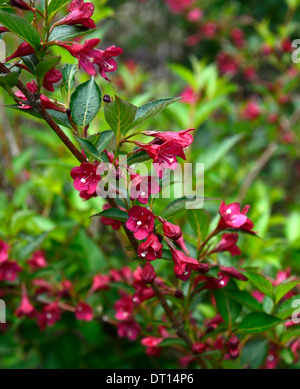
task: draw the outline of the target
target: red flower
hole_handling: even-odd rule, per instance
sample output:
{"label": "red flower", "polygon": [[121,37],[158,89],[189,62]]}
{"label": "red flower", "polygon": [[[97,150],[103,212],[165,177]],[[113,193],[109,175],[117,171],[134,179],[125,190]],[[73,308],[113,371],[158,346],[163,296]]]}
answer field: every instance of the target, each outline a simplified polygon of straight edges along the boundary
{"label": "red flower", "polygon": [[94,22],[91,18],[93,14],[94,10],[94,5],[91,3],[86,3],[82,0],[73,0],[70,5],[69,9],[70,13],[64,18],[56,23],[56,25],[81,25],[87,28],[95,28],[96,26]]}
{"label": "red flower", "polygon": [[36,314],[36,312],[33,305],[30,302],[28,298],[25,286],[23,286],[22,289],[22,295],[21,302],[19,308],[15,311],[15,315],[20,318],[24,316],[28,316],[31,318],[35,316]]}
{"label": "red flower", "polygon": [[141,330],[141,329],[138,323],[132,318],[128,320],[122,321],[117,324],[118,331],[118,335],[121,339],[125,337],[132,341],[136,340],[137,337]]}
{"label": "red flower", "polygon": [[156,178],[152,176],[142,176],[138,174],[132,174],[131,176],[130,199],[132,200],[137,199],[140,203],[145,204],[147,204],[149,200],[150,195],[153,194],[159,193],[160,189],[161,189],[158,183]]}
{"label": "red flower", "polygon": [[153,142],[154,144],[158,143],[159,144],[170,141],[173,141],[177,143],[183,147],[181,148],[185,148],[192,144],[193,140],[193,136],[188,132],[193,131],[195,130],[193,129],[186,129],[188,130],[184,130],[177,132],[167,131],[163,132],[155,131],[145,131],[144,134],[148,136],[151,136],[155,138]]}
{"label": "red flower", "polygon": [[133,302],[132,297],[128,294],[122,291],[120,293],[122,297],[122,298],[115,303],[114,306],[116,312],[114,317],[118,320],[127,320],[130,316],[133,310]]}
{"label": "red flower", "polygon": [[86,199],[96,196],[96,191],[97,185],[101,178],[101,177],[97,175],[97,169],[98,163],[92,164],[88,162],[82,162],[80,167],[76,167],[71,170],[71,176],[74,180],[73,186],[76,190],[80,192],[80,196]]}
{"label": "red flower", "polygon": [[44,252],[40,250],[33,253],[31,259],[30,258],[27,262],[30,266],[31,270],[33,271],[44,268],[48,265],[47,264]]}
{"label": "red flower", "polygon": [[87,321],[87,322],[92,320],[93,318],[93,312],[91,306],[84,302],[79,302],[75,309],[75,315],[77,319],[78,320]]}
{"label": "red flower", "polygon": [[239,355],[239,352],[238,347],[240,342],[236,335],[234,334],[232,334],[227,343],[228,351],[229,351],[229,355],[232,359],[236,359]]}
{"label": "red flower", "polygon": [[99,275],[95,275],[93,278],[93,284],[92,282],[91,292],[95,292],[99,290],[105,290],[109,289],[110,278],[108,275],[104,275],[100,274]]}
{"label": "red flower", "polygon": [[[120,228],[122,224],[120,221],[108,218],[104,216],[103,215],[100,219],[101,223],[107,226],[110,226],[115,230],[121,229]],[[111,208],[112,207],[108,204],[104,204],[103,206],[103,210],[106,210]],[[121,209],[125,211],[124,209],[120,208]]]}
{"label": "red flower", "polygon": [[149,356],[159,356],[161,350],[162,349],[158,347],[159,345],[163,340],[162,336],[161,338],[160,338],[152,336],[147,336],[149,337],[146,337],[141,340],[141,344],[146,347],[147,347],[146,354]]}
{"label": "red flower", "polygon": [[206,289],[211,290],[223,288],[227,285],[230,279],[228,275],[223,272],[219,272],[218,274],[218,278],[200,275],[201,276],[196,277],[194,284],[195,285],[196,285],[200,282],[205,282],[204,286],[200,289]]}
{"label": "red flower", "polygon": [[248,279],[247,277],[242,274],[242,273],[235,269],[236,268],[230,267],[220,266],[220,270],[224,273],[231,277],[235,278],[242,281],[247,281]]}
{"label": "red flower", "polygon": [[246,215],[250,207],[249,204],[245,206],[241,212],[239,203],[232,203],[226,206],[225,202],[222,200],[219,211],[221,218],[217,229],[223,230],[224,229],[231,228],[245,230],[249,232],[256,233],[252,231],[253,225],[252,221],[248,219]]}
{"label": "red flower", "polygon": [[99,72],[102,77],[107,80],[110,81],[106,75],[106,72],[112,72],[116,71],[117,67],[117,64],[113,57],[117,56],[123,53],[122,49],[113,45],[113,46],[108,47],[107,49],[103,51],[101,50],[97,50],[97,53],[94,58],[95,58],[95,62],[98,66],[99,68]]}
{"label": "red flower", "polygon": [[181,92],[179,96],[182,97],[181,101],[190,105],[193,105],[197,103],[198,101],[199,96],[194,90],[192,87],[188,86],[189,87],[183,88],[185,89]]}
{"label": "red flower", "polygon": [[7,260],[8,258],[8,253],[10,246],[5,242],[0,240],[0,263],[1,263]]}
{"label": "red flower", "polygon": [[190,257],[186,257],[183,253],[178,250],[171,248],[172,256],[175,265],[174,268],[174,272],[177,278],[181,279],[181,280],[185,281],[189,279],[191,274],[191,271],[199,269],[199,262],[195,259]]}
{"label": "red flower", "polygon": [[35,292],[35,294],[46,294],[51,295],[53,292],[53,287],[50,283],[43,279],[34,279],[32,282],[33,285],[38,287]]}
{"label": "red flower", "polygon": [[24,41],[12,55],[6,58],[6,62],[14,58],[21,57],[29,55],[36,53],[35,52],[32,46],[28,44],[28,43]]}
{"label": "red flower", "polygon": [[200,354],[204,352],[205,351],[207,347],[205,343],[195,342],[197,343],[194,343],[192,347],[192,351],[196,354]]}
{"label": "red flower", "polygon": [[166,221],[163,222],[163,227],[164,235],[169,238],[176,241],[181,238],[182,234],[182,232],[179,226]]}
{"label": "red flower", "polygon": [[144,265],[140,276],[142,281],[146,284],[151,283],[153,282],[156,276],[156,273],[153,267],[149,261],[147,261],[146,265]]}
{"label": "red flower", "polygon": [[146,242],[141,243],[138,248],[138,253],[139,257],[147,259],[151,261],[161,258],[162,254],[163,246],[159,241],[156,235],[152,233],[148,236]]}
{"label": "red flower", "polygon": [[221,240],[215,249],[211,250],[209,254],[220,252],[229,251],[232,256],[236,256],[241,254],[241,252],[239,248],[236,244],[238,240],[238,234],[234,233],[224,233],[222,236]]}
{"label": "red flower", "polygon": [[192,6],[194,2],[194,0],[166,0],[166,2],[171,12],[176,13],[174,14],[179,14],[183,12],[188,8]]}
{"label": "red flower", "polygon": [[139,240],[142,240],[148,237],[151,232],[153,231],[155,218],[152,212],[146,208],[139,206],[133,206],[128,213],[129,217],[125,224],[127,228],[134,233],[134,237]]}
{"label": "red flower", "polygon": [[16,261],[11,261],[7,260],[1,263],[0,264],[0,281],[5,281],[3,280],[10,281],[15,281],[16,278],[18,273],[21,272],[22,269]]}
{"label": "red flower", "polygon": [[203,35],[204,35],[206,39],[213,39],[215,36],[217,32],[218,27],[216,23],[214,22],[206,22],[202,27],[201,31]]}
{"label": "red flower", "polygon": [[46,326],[53,326],[56,322],[60,320],[61,314],[57,301],[55,301],[43,307],[42,312],[38,314],[38,324],[41,330],[45,329]]}
{"label": "red flower", "polygon": [[201,20],[203,16],[204,13],[202,9],[198,8],[194,8],[190,10],[187,15],[187,20],[192,23],[195,23]]}
{"label": "red flower", "polygon": [[235,46],[241,49],[245,46],[245,41],[243,32],[239,27],[238,29],[237,27],[233,29],[230,34],[231,36],[231,38]]}

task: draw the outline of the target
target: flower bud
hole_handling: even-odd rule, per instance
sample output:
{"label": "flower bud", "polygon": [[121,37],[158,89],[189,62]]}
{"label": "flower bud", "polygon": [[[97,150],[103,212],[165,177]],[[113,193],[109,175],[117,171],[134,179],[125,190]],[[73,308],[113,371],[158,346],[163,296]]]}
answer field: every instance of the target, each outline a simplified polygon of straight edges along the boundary
{"label": "flower bud", "polygon": [[152,283],[156,276],[156,273],[153,267],[149,261],[148,260],[146,264],[143,268],[140,277],[141,275],[141,280],[145,283]]}
{"label": "flower bud", "polygon": [[177,240],[182,236],[182,232],[179,226],[178,226],[166,221],[166,222],[163,223],[163,227],[164,235],[169,238],[173,240]]}
{"label": "flower bud", "polygon": [[10,0],[10,5],[17,8],[24,10],[31,10],[31,8],[25,1],[21,0]]}

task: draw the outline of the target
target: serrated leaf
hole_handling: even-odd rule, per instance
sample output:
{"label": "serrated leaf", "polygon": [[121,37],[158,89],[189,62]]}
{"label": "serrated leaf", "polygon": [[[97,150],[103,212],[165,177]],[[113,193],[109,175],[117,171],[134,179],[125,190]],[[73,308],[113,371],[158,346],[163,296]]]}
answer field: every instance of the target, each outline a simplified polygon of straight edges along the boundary
{"label": "serrated leaf", "polygon": [[92,29],[85,27],[81,26],[67,25],[62,25],[54,28],[49,37],[49,41],[65,41],[83,35],[88,34],[96,30],[97,29]]}
{"label": "serrated leaf", "polygon": [[234,300],[242,305],[252,311],[262,311],[262,305],[253,297],[247,292],[245,291],[233,290],[225,288],[223,290],[225,294],[226,294]]}
{"label": "serrated leaf", "polygon": [[150,118],[154,116],[160,112],[164,109],[169,105],[181,99],[181,97],[177,97],[173,98],[166,98],[151,102],[137,108],[136,115],[131,127],[126,129],[128,130],[140,124]]}
{"label": "serrated leaf", "polygon": [[0,23],[2,24],[22,39],[29,43],[37,53],[40,48],[40,37],[38,31],[24,18],[22,18],[14,14],[0,10]]}
{"label": "serrated leaf", "polygon": [[273,292],[274,288],[270,281],[269,281],[263,276],[257,273],[252,272],[242,271],[242,272],[248,279],[251,283],[253,285],[258,289],[268,296],[272,298],[274,297]]}
{"label": "serrated leaf", "polygon": [[92,142],[91,142],[87,139],[74,136],[74,137],[79,143],[83,148],[86,153],[90,156],[99,161],[102,161],[100,154]]}
{"label": "serrated leaf", "polygon": [[125,134],[127,130],[133,122],[135,118],[137,107],[126,101],[122,99],[115,95],[115,99],[111,102],[105,104],[104,108],[105,120],[110,126],[115,135],[119,138],[121,134]]}
{"label": "serrated leaf", "polygon": [[237,332],[252,333],[258,333],[266,331],[274,327],[280,323],[281,323],[281,319],[278,318],[274,316],[272,316],[262,312],[255,312],[247,315],[240,324],[238,328]]}
{"label": "serrated leaf", "polygon": [[93,76],[91,79],[84,83],[79,85],[74,92],[71,97],[70,108],[74,122],[78,125],[84,128],[96,115],[100,108],[101,104],[101,92],[99,87],[95,81]]}
{"label": "serrated leaf", "polygon": [[221,290],[215,290],[214,293],[216,300],[217,307],[220,314],[230,327],[232,326],[232,325],[236,320],[240,314],[242,309],[242,306],[232,299]]}
{"label": "serrated leaf", "polygon": [[115,220],[121,221],[122,222],[126,222],[128,218],[128,216],[127,212],[117,208],[111,208],[91,216],[93,217],[97,216],[109,218]]}
{"label": "serrated leaf", "polygon": [[275,296],[275,302],[278,303],[281,299],[283,297],[291,290],[295,287],[300,284],[300,281],[299,280],[293,281],[277,285],[274,292]]}
{"label": "serrated leaf", "polygon": [[207,201],[214,200],[218,200],[220,199],[209,197],[195,196],[191,198],[185,197],[180,198],[174,201],[165,208],[161,213],[161,217],[168,219],[169,218],[175,214],[179,214],[178,213],[188,209],[198,209],[202,208],[204,202]]}
{"label": "serrated leaf", "polygon": [[9,72],[11,73],[4,74],[0,74],[0,86],[7,90],[8,91],[16,85],[18,81],[19,74],[16,72]]}

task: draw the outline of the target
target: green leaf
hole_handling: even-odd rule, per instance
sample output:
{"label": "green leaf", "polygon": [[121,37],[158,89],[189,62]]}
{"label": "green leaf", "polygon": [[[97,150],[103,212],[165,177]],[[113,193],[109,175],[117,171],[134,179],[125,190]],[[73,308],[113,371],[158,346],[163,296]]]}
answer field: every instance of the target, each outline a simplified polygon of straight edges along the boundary
{"label": "green leaf", "polygon": [[295,326],[286,331],[281,337],[281,341],[284,343],[285,343],[294,338],[299,338],[300,336],[300,326]]}
{"label": "green leaf", "polygon": [[114,135],[114,133],[110,130],[109,130],[88,137],[87,140],[88,140],[93,143],[99,153],[105,149],[109,144]]}
{"label": "green leaf", "polygon": [[37,63],[36,67],[35,68],[35,72],[36,76],[40,79],[41,85],[47,72],[56,66],[59,62],[61,58],[61,56],[54,56],[56,57],[51,57],[41,61]]}
{"label": "green leaf", "polygon": [[136,153],[135,153],[128,158],[127,163],[129,166],[134,164],[143,162],[148,160],[151,159],[149,155],[143,150]]}
{"label": "green leaf", "polygon": [[23,56],[22,59],[24,63],[33,74],[36,74],[36,66],[38,62],[37,58],[35,54],[30,54],[32,55]]}
{"label": "green leaf", "polygon": [[19,256],[21,260],[24,260],[30,256],[35,250],[39,249],[42,244],[46,238],[49,233],[49,231],[48,231],[36,236],[32,237],[32,240],[22,248],[22,249]]}
{"label": "green leaf", "polygon": [[268,296],[272,298],[274,297],[273,294],[273,286],[270,281],[269,281],[263,276],[257,273],[252,272],[242,271],[242,272],[248,279],[252,285],[253,285],[262,292]]}
{"label": "green leaf", "polygon": [[245,307],[252,311],[262,311],[262,305],[253,297],[247,292],[245,291],[233,290],[225,288],[223,290],[225,294],[229,296],[231,298]]}
{"label": "green leaf", "polygon": [[96,30],[97,29],[91,29],[86,27],[80,26],[66,25],[62,25],[54,28],[49,37],[49,41],[64,41],[75,38],[76,37],[90,33]]}
{"label": "green leaf", "polygon": [[277,307],[277,311],[276,314],[279,318],[284,319],[290,318],[295,310],[296,309],[295,306],[292,305],[295,300],[300,300],[300,294],[298,294],[284,301]]}
{"label": "green leaf", "polygon": [[116,95],[114,101],[105,104],[104,109],[105,119],[117,137],[120,137],[120,134],[125,134],[128,129],[134,121],[137,109],[137,107],[123,100]]}
{"label": "green leaf", "polygon": [[236,320],[240,314],[242,309],[242,306],[229,297],[221,290],[215,290],[214,293],[216,300],[217,307],[220,314],[223,318],[228,324],[231,328],[232,325]]}
{"label": "green leaf", "polygon": [[75,74],[77,70],[77,68],[75,65],[69,64],[65,64],[62,69],[63,83],[62,81],[61,87],[62,89],[67,91],[68,97],[68,101],[70,98],[71,90],[74,84],[75,78]]}
{"label": "green leaf", "polygon": [[51,20],[58,11],[69,3],[69,0],[50,0],[48,4],[48,15]]}
{"label": "green leaf", "polygon": [[244,134],[238,134],[225,139],[215,147],[210,149],[207,153],[203,154],[200,155],[197,160],[198,163],[204,163],[205,165],[205,170],[207,171],[220,161],[223,157],[227,155],[231,148],[234,147],[237,142],[243,138]]}
{"label": "green leaf", "polygon": [[202,208],[203,204],[203,202],[211,200],[220,200],[216,198],[197,196],[195,196],[191,198],[185,197],[180,198],[174,201],[170,204],[162,211],[161,216],[162,217],[167,219],[174,215],[174,214],[178,214],[178,213],[188,209],[198,209]]}
{"label": "green leaf", "polygon": [[14,14],[0,10],[0,23],[2,24],[22,39],[29,43],[33,47],[36,52],[40,49],[40,37],[38,31],[24,18],[22,18]]}
{"label": "green leaf", "polygon": [[181,339],[177,338],[165,338],[159,345],[159,347],[164,347],[175,346],[181,346],[186,347],[186,343]]}
{"label": "green leaf", "polygon": [[283,297],[291,290],[295,287],[300,284],[300,281],[298,280],[294,281],[291,281],[286,283],[280,284],[276,287],[274,292],[275,294],[275,300],[276,304],[280,301],[282,297]]}
{"label": "green leaf", "polygon": [[84,128],[96,115],[100,108],[101,104],[101,93],[100,89],[94,79],[93,77],[85,83],[79,85],[74,92],[71,97],[70,108],[74,122],[78,125]]}
{"label": "green leaf", "polygon": [[9,72],[11,73],[4,74],[0,74],[0,86],[7,90],[8,91],[16,85],[18,81],[19,74],[16,72]]}
{"label": "green leaf", "polygon": [[74,136],[74,137],[80,144],[83,148],[86,153],[90,156],[99,161],[102,161],[102,159],[100,156],[100,154],[97,149],[93,144],[92,142],[85,138],[82,138]]}
{"label": "green leaf", "polygon": [[181,99],[181,97],[177,97],[175,98],[166,98],[151,102],[139,107],[138,107],[134,121],[129,129],[128,127],[127,130],[136,126],[159,113],[169,105]]}
{"label": "green leaf", "polygon": [[246,343],[242,350],[241,357],[241,361],[242,365],[246,365],[247,368],[256,369],[260,367],[263,363],[264,362],[268,352],[268,341],[267,339],[259,338],[254,338],[256,339],[251,339],[247,342]]}
{"label": "green leaf", "polygon": [[126,222],[128,218],[128,216],[127,212],[117,208],[110,208],[94,215],[91,216],[93,217],[98,216],[103,217],[101,216],[106,217],[115,220],[121,221],[122,222]]}
{"label": "green leaf", "polygon": [[262,312],[255,312],[247,315],[240,324],[238,328],[238,332],[251,333],[256,333],[263,332],[272,328],[281,322],[281,319],[278,318],[267,314]]}

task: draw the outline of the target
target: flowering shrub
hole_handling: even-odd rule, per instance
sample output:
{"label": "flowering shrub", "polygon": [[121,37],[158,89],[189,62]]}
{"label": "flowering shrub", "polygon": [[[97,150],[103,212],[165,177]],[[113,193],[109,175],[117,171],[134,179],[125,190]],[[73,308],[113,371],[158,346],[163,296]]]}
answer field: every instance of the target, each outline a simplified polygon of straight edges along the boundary
{"label": "flowering shrub", "polygon": [[[277,104],[287,104],[291,97],[282,93],[279,80],[276,88],[259,79],[257,68],[239,55],[247,44],[243,31],[235,25],[228,35],[235,52],[220,49],[215,58],[218,68],[193,60],[194,72],[215,81],[215,87],[202,81],[195,85],[186,85],[180,97],[161,98],[140,104],[133,104],[113,93],[108,73],[118,73],[118,64],[124,50],[114,45],[107,46],[98,38],[85,39],[86,34],[98,35],[94,14],[94,4],[83,0],[30,2],[22,1],[6,2],[0,10],[1,32],[7,42],[11,35],[17,37],[18,43],[0,65],[0,85],[7,93],[10,103],[7,108],[40,119],[44,125],[36,137],[45,142],[47,152],[64,152],[61,145],[69,150],[71,159],[65,165],[58,154],[45,165],[50,165],[49,176],[36,179],[38,190],[25,200],[36,204],[37,213],[26,210],[14,211],[23,201],[22,190],[3,217],[10,226],[1,229],[0,254],[0,295],[10,310],[7,324],[0,324],[0,330],[12,334],[15,319],[27,348],[35,342],[42,342],[43,334],[52,331],[56,336],[55,344],[66,343],[69,351],[91,347],[100,329],[114,339],[119,337],[138,344],[139,352],[151,357],[165,358],[167,366],[177,367],[224,368],[234,367],[271,368],[297,364],[299,348],[299,329],[294,316],[300,281],[288,268],[265,275],[254,262],[243,258],[251,248],[251,241],[260,241],[259,251],[262,246],[259,236],[263,223],[253,223],[250,206],[237,202],[225,193],[211,194],[216,197],[163,195],[165,187],[175,187],[175,192],[182,188],[184,182],[168,181],[171,173],[193,159],[193,147],[201,121],[223,105],[225,96],[235,89],[228,79],[242,70],[246,80],[262,87],[268,87]],[[193,1],[166,1],[169,10],[193,25],[196,30],[185,42],[192,47],[204,39],[211,41],[224,35],[225,27],[214,20],[205,20],[207,14]],[[263,119],[268,107],[262,107],[254,95],[242,103],[237,116],[248,124]],[[165,132],[154,124],[165,111],[173,114],[182,125],[178,131],[164,118]],[[35,173],[15,168],[16,183],[27,185]],[[42,364],[47,367],[60,365],[61,360],[55,352],[54,363],[41,346]],[[86,360],[83,365],[102,367],[110,363],[94,356]],[[224,155],[243,137],[236,135],[218,152]],[[193,72],[174,65],[173,69],[189,80],[194,80]],[[138,71],[136,63],[128,62],[121,69],[133,74]],[[75,355],[64,364],[70,367],[83,367]],[[280,43],[280,57],[290,50],[290,44],[285,40]],[[243,200],[252,183],[252,179],[242,187],[239,198]],[[278,123],[277,111],[269,110],[269,123]],[[123,91],[128,80],[121,74],[116,82]],[[30,365],[39,366],[37,353],[31,350]],[[211,106],[203,113],[200,109],[206,94]],[[66,189],[64,198],[57,195],[72,180],[74,189]],[[58,180],[61,167],[69,169],[62,182]],[[270,56],[273,48],[263,46],[262,55]],[[107,246],[113,246],[118,260],[114,260]],[[210,169],[213,155],[203,161]],[[101,347],[106,347],[108,341],[102,339]],[[59,221],[54,225],[47,215]],[[271,154],[278,148],[271,143]],[[60,330],[64,332],[64,338],[56,333]],[[51,135],[58,135],[60,143]]]}

